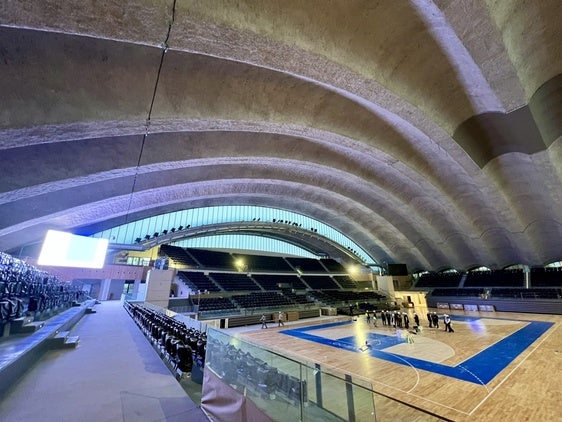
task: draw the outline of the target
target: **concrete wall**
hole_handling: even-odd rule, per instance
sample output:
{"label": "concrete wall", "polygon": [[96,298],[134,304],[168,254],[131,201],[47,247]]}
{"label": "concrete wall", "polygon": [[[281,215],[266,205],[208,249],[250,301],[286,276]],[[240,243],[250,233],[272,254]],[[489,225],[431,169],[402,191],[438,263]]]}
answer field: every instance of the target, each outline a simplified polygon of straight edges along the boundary
{"label": "concrete wall", "polygon": [[110,282],[109,290],[108,291],[107,300],[120,300],[124,287],[124,280],[120,280],[112,279]]}
{"label": "concrete wall", "polygon": [[385,293],[390,297],[394,298],[395,294],[395,291],[393,283],[393,277],[391,276],[377,276],[376,279],[376,283],[378,287],[378,291],[379,290]]}
{"label": "concrete wall", "polygon": [[175,270],[162,270],[152,269],[148,271],[147,278],[146,302],[165,308],[169,307],[168,306],[170,295],[171,285],[175,275]]}

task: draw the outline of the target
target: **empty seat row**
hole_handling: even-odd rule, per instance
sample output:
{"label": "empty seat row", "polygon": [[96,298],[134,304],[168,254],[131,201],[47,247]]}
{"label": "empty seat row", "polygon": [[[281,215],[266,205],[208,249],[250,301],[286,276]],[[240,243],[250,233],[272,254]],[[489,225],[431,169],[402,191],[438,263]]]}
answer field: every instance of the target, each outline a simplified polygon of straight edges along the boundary
{"label": "empty seat row", "polygon": [[223,252],[191,248],[184,248],[168,245],[162,245],[160,248],[160,254],[166,256],[178,264],[179,267],[189,267],[193,269],[202,269],[204,268],[213,270],[255,272],[280,272],[330,274],[328,273],[343,274],[347,273],[344,267],[336,261],[328,258],[324,259],[319,259],[295,257],[278,257],[243,254],[238,253],[234,254]]}
{"label": "empty seat row", "polygon": [[88,298],[79,284],[74,285],[69,282],[64,282],[44,271],[4,253],[0,253],[0,324],[4,324],[26,315],[40,318],[46,313],[50,316],[71,306],[77,302],[81,303]]}
{"label": "empty seat row", "polygon": [[255,292],[245,295],[236,295],[232,296],[232,300],[242,308],[263,308],[283,306],[292,306],[296,304],[290,300],[290,299],[278,292]]}
{"label": "empty seat row", "polygon": [[467,274],[464,284],[465,287],[524,287],[524,272],[521,270],[492,270],[490,271],[472,271]]}
{"label": "empty seat row", "polygon": [[163,354],[169,362],[173,365],[174,369],[178,369],[182,372],[187,373],[191,372],[194,363],[203,368],[205,362],[207,341],[206,334],[192,328],[188,328],[184,323],[180,322],[165,314],[139,304],[132,304],[126,301],[124,306],[135,321],[142,329],[145,334],[151,341]]}
{"label": "empty seat row", "polygon": [[463,297],[461,296],[472,297],[481,297],[486,291],[482,288],[435,288],[431,293],[432,296],[456,296]]}
{"label": "empty seat row", "polygon": [[428,273],[420,276],[416,283],[416,287],[450,287],[454,288],[459,286],[462,278],[462,273]]}

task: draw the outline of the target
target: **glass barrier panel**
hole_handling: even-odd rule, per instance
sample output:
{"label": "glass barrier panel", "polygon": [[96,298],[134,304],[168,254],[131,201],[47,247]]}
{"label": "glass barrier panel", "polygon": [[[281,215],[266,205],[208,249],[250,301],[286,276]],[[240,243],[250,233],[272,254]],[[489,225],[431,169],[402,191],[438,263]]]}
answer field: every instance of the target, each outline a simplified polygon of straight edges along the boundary
{"label": "glass barrier panel", "polygon": [[229,335],[210,326],[207,335],[207,355],[206,364],[223,382],[242,394],[272,419],[280,422],[305,421],[314,421],[321,420],[330,422],[346,421],[352,419],[356,421],[375,421],[374,401],[371,385],[362,381],[355,382],[349,377],[344,377],[323,372],[317,367],[301,363]]}
{"label": "glass barrier panel", "polygon": [[[351,392],[353,399],[353,410],[354,420],[357,422],[379,422],[379,419],[376,417],[374,396],[372,390],[353,383],[352,384],[348,383],[349,388],[351,388]],[[397,419],[401,421],[405,419]]]}
{"label": "glass barrier panel", "polygon": [[216,374],[223,382],[242,394],[260,409],[275,421],[284,422],[301,421],[301,393],[300,364],[259,347],[230,336],[210,327],[207,336],[207,351],[206,366]]}
{"label": "glass barrier panel", "polygon": [[376,422],[393,422],[397,420],[422,420],[425,422],[432,422],[443,421],[443,419],[421,411],[415,408],[399,402],[391,398],[375,393],[374,395],[376,414]]}

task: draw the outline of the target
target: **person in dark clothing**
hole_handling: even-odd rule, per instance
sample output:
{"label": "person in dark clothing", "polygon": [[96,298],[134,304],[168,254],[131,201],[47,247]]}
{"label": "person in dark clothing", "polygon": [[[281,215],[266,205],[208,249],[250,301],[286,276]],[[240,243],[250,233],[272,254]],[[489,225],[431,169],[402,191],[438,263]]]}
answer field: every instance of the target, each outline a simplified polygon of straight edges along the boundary
{"label": "person in dark clothing", "polygon": [[439,317],[437,313],[435,312],[433,312],[432,317],[433,326],[438,329],[439,327]]}
{"label": "person in dark clothing", "polygon": [[427,314],[427,318],[429,322],[429,328],[432,328],[433,326],[432,320],[433,321],[432,315],[429,311]]}
{"label": "person in dark clothing", "polygon": [[409,316],[404,311],[403,316],[404,328],[407,329],[409,329]]}
{"label": "person in dark clothing", "polygon": [[419,326],[420,324],[419,315],[418,317],[417,313],[414,313],[414,321],[416,326]]}

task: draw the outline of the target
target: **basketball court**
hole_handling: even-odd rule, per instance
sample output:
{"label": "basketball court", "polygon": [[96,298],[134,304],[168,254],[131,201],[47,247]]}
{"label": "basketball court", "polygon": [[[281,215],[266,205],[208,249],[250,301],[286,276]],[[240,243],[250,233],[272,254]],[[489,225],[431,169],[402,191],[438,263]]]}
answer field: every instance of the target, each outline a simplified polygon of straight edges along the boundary
{"label": "basketball court", "polygon": [[513,417],[516,410],[517,420],[557,420],[560,407],[558,401],[562,389],[557,379],[562,363],[562,340],[559,328],[562,316],[546,315],[456,311],[450,311],[454,333],[445,331],[441,312],[439,329],[429,327],[425,310],[418,310],[422,330],[418,333],[382,325],[380,317],[376,327],[362,316],[355,319],[337,317],[298,321],[284,327],[241,331],[237,335],[251,342],[256,343],[329,372],[338,372],[361,384],[370,383],[375,393],[375,406],[378,420],[397,420],[396,408],[389,406],[386,397],[416,406],[441,417],[453,420],[507,420]]}

